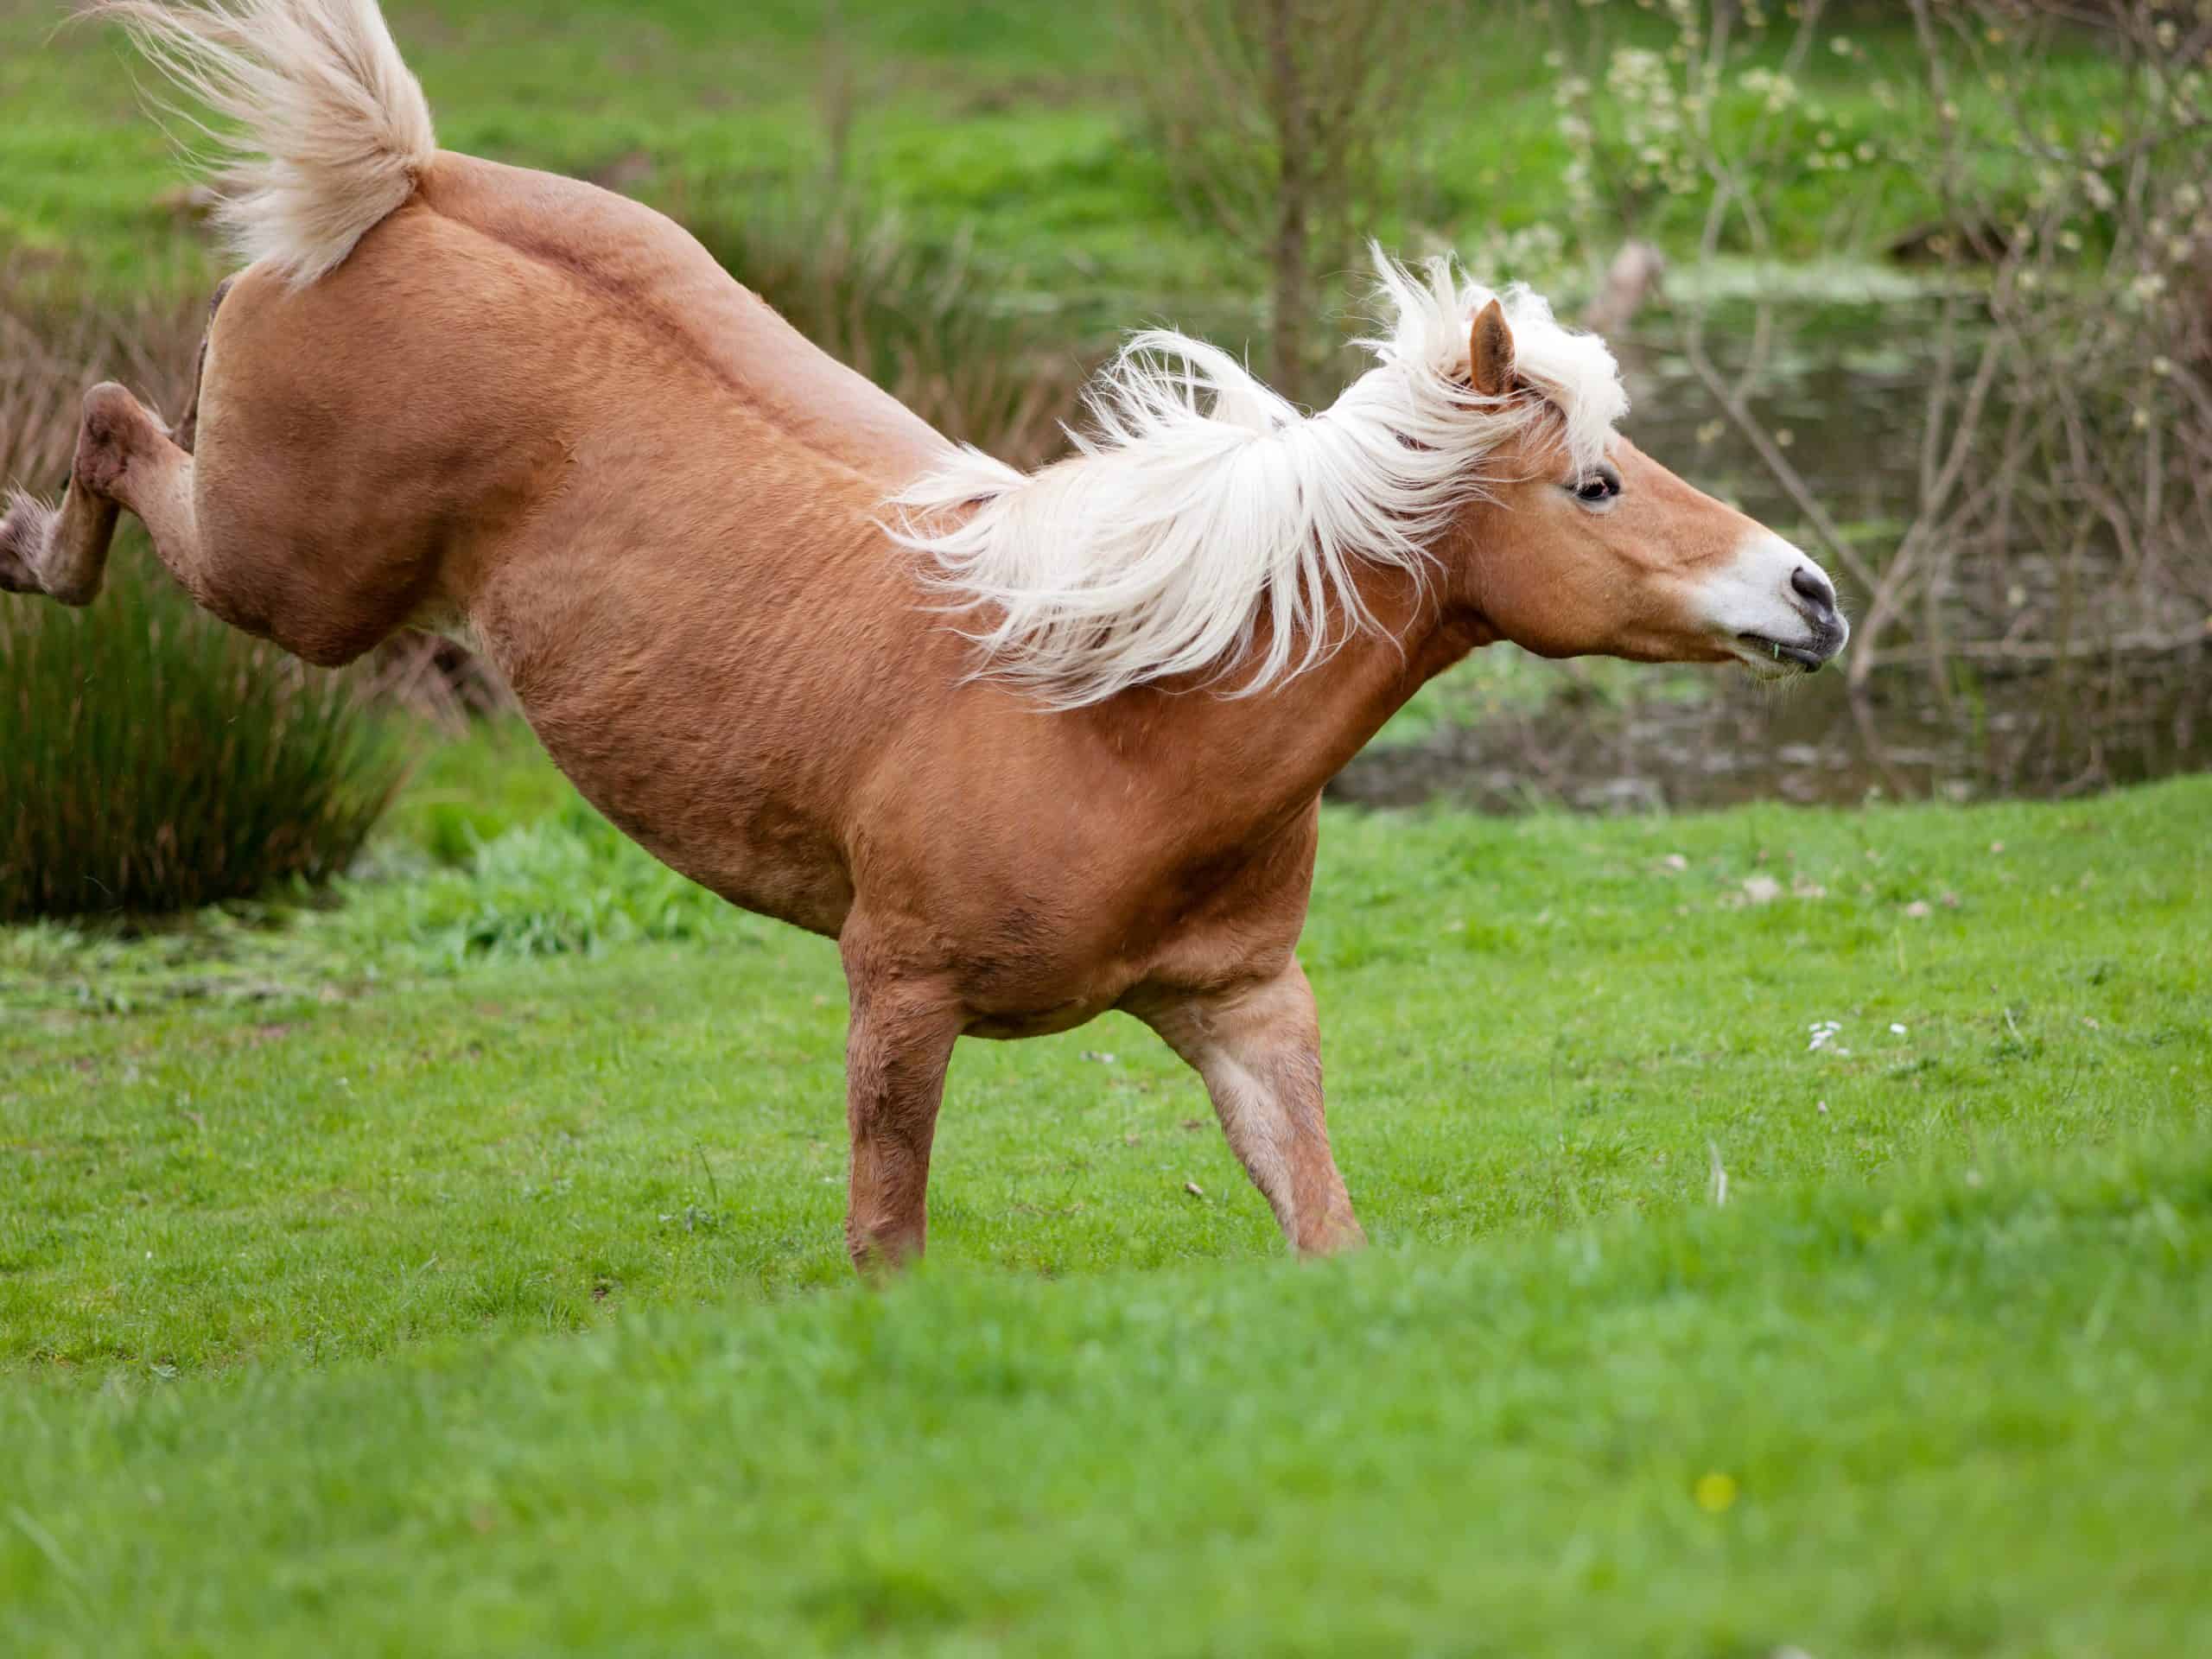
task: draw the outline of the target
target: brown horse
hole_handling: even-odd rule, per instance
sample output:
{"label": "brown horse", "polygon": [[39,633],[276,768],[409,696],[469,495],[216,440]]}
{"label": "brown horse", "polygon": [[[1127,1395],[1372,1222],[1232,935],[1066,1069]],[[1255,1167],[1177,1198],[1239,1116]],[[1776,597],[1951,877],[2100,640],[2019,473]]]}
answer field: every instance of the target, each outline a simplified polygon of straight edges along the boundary
{"label": "brown horse", "polygon": [[653,854],[734,903],[836,939],[849,982],[849,1250],[861,1265],[921,1250],[932,1132],[954,1039],[1059,1033],[1117,1007],[1146,1022],[1202,1075],[1230,1142],[1298,1249],[1325,1252],[1362,1237],[1326,1139],[1314,1000],[1294,953],[1311,893],[1321,787],[1422,682],[1475,648],[1506,639],[1543,655],[1743,663],[1761,675],[1816,669],[1846,639],[1830,582],[1794,547],[1671,474],[1612,431],[1624,403],[1603,345],[1557,326],[1539,299],[1382,267],[1389,324],[1370,370],[1320,415],[1291,410],[1222,354],[1176,334],[1140,338],[1095,392],[1098,431],[1073,456],[1027,477],[963,449],[802,339],[664,217],[586,185],[437,150],[426,108],[372,0],[106,3],[170,73],[241,130],[226,215],[250,265],[218,298],[195,407],[175,431],[116,385],[88,392],[73,475],[58,511],[18,495],[0,525],[0,584],[81,606],[95,598],[119,508],[144,520],[162,563],[206,609],[317,664],[343,664],[408,625],[464,636],[503,671],[551,755],[588,798]]}

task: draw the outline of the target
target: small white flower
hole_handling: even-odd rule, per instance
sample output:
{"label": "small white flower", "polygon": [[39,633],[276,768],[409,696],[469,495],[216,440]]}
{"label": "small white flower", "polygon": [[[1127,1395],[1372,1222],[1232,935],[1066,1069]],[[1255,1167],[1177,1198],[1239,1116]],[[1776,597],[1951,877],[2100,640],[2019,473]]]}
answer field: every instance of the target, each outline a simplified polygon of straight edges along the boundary
{"label": "small white flower", "polygon": [[1891,1033],[1901,1037],[1908,1034],[1908,1029],[1904,1025],[1897,1023],[1891,1023],[1888,1028]]}

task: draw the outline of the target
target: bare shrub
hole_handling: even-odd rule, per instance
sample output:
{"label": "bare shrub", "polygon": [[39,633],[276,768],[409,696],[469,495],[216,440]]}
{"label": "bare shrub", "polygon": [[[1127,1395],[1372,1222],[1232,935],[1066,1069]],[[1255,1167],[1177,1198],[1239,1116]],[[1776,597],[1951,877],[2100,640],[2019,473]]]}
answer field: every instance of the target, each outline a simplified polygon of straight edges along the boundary
{"label": "bare shrub", "polygon": [[[1986,271],[1986,328],[1969,332],[1948,311],[1923,429],[1921,502],[1911,526],[1881,571],[1864,623],[1870,640],[1914,622],[1931,670],[1953,654],[1993,661],[2056,661],[2196,646],[2212,623],[2212,364],[2206,333],[2212,301],[2212,92],[2202,64],[2212,25],[2198,23],[2189,43],[2168,8],[2118,3],[2094,8],[2120,90],[2089,130],[2064,133],[2049,119],[2050,48],[2084,9],[2054,0],[1914,0],[1932,118],[1903,160],[1937,184],[1946,229],[1932,250],[1954,276]],[[2023,196],[1993,189],[1978,140],[1960,117],[1961,88],[2001,101],[2031,177]]]}
{"label": "bare shrub", "polygon": [[1227,236],[1268,270],[1270,284],[1270,370],[1275,386],[1295,401],[1307,401],[1334,331],[1328,326],[1343,296],[1334,292],[1337,279],[1357,264],[1357,248],[1404,183],[1404,140],[1425,92],[1447,55],[1435,48],[1438,32],[1450,33],[1458,6],[1392,0],[1141,0],[1127,10],[1128,70],[1189,213]]}
{"label": "bare shrub", "polygon": [[[1778,12],[1743,0],[1667,0],[1675,44],[1666,52],[1606,43],[1605,15],[1578,5],[1553,8],[1563,34],[1605,69],[1561,82],[1578,194],[1594,214],[1664,193],[1703,201],[1702,257],[1728,246],[1770,256],[1777,189],[1814,163],[1839,179],[1902,168],[1939,199],[1941,220],[1910,238],[1910,252],[1933,260],[1936,308],[1916,425],[1916,502],[1894,543],[1867,547],[1842,534],[1751,405],[1767,365],[1768,312],[1760,310],[1744,371],[1724,377],[1708,350],[1703,306],[1678,306],[1685,354],[1707,392],[1799,509],[1803,533],[1858,586],[1864,601],[1848,672],[1859,686],[1882,664],[1917,659],[1940,690],[1955,663],[2044,664],[2198,646],[2212,598],[2212,101],[2203,66],[2212,22],[2182,22],[2175,9],[2117,0],[2089,8],[2056,0],[1909,0],[1921,48],[1918,82],[1872,87],[1895,118],[1880,142],[1822,147],[1818,108],[1798,79],[1812,51],[1853,53],[1815,0]],[[2067,107],[2081,53],[2094,41],[2113,92],[2089,121]]]}

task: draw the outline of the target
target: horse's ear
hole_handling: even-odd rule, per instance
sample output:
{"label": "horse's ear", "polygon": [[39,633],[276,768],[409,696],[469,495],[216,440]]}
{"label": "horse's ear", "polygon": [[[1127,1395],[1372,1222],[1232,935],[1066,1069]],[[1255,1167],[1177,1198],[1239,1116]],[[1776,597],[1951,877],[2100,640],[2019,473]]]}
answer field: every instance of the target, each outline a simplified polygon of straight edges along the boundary
{"label": "horse's ear", "polygon": [[1515,372],[1514,341],[1499,301],[1493,296],[1476,316],[1471,327],[1470,347],[1470,383],[1477,392],[1487,397],[1503,397],[1513,389]]}

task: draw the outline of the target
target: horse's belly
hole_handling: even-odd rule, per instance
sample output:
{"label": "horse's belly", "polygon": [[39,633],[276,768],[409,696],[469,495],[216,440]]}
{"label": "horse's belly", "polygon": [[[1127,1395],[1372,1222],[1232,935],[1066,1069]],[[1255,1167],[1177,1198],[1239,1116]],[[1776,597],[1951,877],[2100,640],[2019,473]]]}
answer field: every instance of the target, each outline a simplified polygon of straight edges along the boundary
{"label": "horse's belly", "polygon": [[680,734],[634,733],[625,741],[601,728],[583,737],[562,721],[543,719],[525,694],[523,709],[555,763],[589,803],[629,838],[664,865],[741,908],[835,938],[853,904],[853,889],[842,855],[819,821],[790,796],[731,763],[727,749],[711,757],[686,744]]}
{"label": "horse's belly", "polygon": [[999,1040],[1010,1040],[1061,1033],[1085,1024],[1114,1006],[1114,999],[1090,996],[1038,1009],[988,1014],[976,1017],[965,1028],[965,1035]]}
{"label": "horse's belly", "polygon": [[833,938],[840,933],[853,901],[852,885],[833,849],[817,843],[815,836],[786,830],[750,834],[746,825],[725,825],[717,832],[690,837],[654,819],[631,819],[608,812],[619,828],[663,863],[741,908]]}

